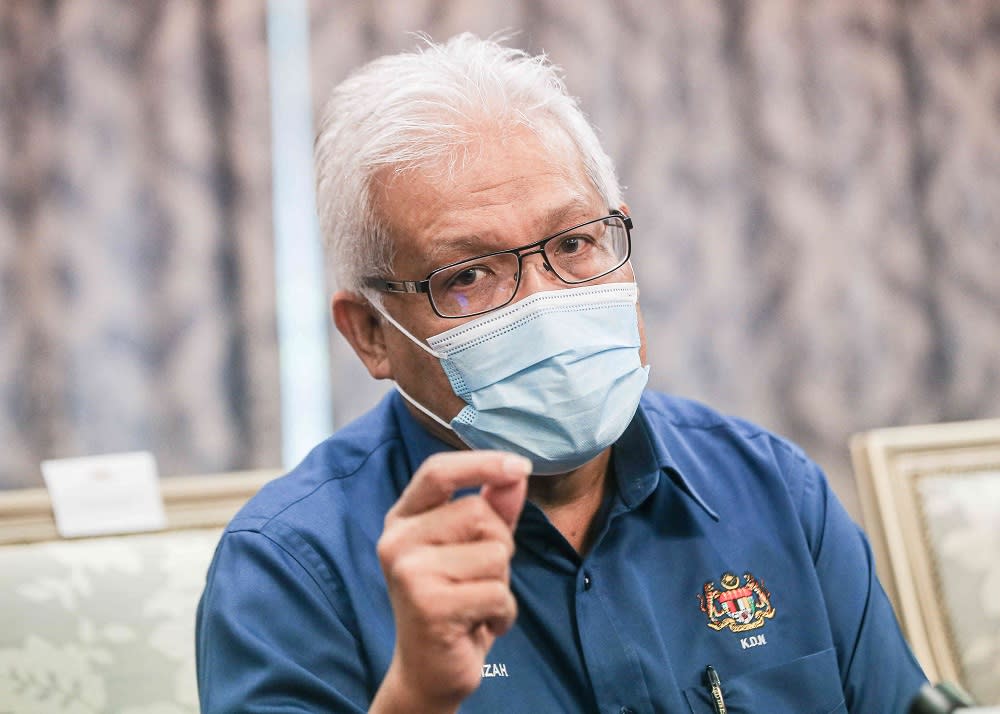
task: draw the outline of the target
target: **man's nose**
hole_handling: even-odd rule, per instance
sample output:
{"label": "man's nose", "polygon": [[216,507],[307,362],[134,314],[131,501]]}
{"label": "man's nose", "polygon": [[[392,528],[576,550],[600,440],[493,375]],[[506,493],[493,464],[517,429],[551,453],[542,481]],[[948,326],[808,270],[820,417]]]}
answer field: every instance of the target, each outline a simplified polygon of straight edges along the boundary
{"label": "man's nose", "polygon": [[520,283],[515,300],[519,300],[536,292],[555,289],[566,286],[556,275],[549,266],[542,252],[538,251],[522,256],[521,264],[521,276]]}

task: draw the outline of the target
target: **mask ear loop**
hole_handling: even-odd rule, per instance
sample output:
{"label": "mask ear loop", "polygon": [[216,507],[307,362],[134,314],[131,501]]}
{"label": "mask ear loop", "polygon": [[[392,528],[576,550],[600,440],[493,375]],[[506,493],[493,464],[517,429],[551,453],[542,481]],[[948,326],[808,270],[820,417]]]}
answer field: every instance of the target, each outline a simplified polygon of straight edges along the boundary
{"label": "mask ear loop", "polygon": [[401,395],[407,401],[424,414],[443,427],[451,431],[454,431],[453,427],[409,395],[406,391],[402,389],[398,383],[394,383],[396,389]]}
{"label": "mask ear loop", "polygon": [[[379,305],[373,302],[370,302],[373,308],[385,319],[416,345],[438,359],[443,359],[446,357],[429,347],[413,335],[398,322],[393,318]],[[421,412],[446,429],[454,431],[452,426],[408,394],[398,383],[394,382],[395,387],[402,397]]]}
{"label": "mask ear loop", "polygon": [[392,317],[388,313],[384,308],[374,303],[370,302],[371,306],[385,319],[390,323],[405,336],[422,349],[432,356],[441,359],[446,359],[445,355],[434,350],[427,345],[421,340],[417,338]]}

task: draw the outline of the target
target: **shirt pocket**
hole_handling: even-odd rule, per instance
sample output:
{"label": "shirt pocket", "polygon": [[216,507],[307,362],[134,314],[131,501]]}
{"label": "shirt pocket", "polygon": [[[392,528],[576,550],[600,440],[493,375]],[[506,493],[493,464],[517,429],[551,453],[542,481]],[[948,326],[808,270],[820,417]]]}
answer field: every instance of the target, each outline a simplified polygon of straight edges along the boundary
{"label": "shirt pocket", "polygon": [[[720,671],[723,695],[729,714],[847,714],[834,648],[830,648],[778,665],[727,679],[724,672]],[[707,684],[685,689],[684,694],[693,714],[714,714],[715,710]]]}

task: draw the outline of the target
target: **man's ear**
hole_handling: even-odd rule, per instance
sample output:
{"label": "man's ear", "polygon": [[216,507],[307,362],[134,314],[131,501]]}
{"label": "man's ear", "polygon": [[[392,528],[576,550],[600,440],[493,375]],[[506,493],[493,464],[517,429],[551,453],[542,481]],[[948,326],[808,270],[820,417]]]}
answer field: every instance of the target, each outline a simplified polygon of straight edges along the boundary
{"label": "man's ear", "polygon": [[392,379],[393,375],[384,337],[384,321],[374,308],[361,295],[340,289],[333,295],[331,308],[335,325],[352,347],[374,379]]}

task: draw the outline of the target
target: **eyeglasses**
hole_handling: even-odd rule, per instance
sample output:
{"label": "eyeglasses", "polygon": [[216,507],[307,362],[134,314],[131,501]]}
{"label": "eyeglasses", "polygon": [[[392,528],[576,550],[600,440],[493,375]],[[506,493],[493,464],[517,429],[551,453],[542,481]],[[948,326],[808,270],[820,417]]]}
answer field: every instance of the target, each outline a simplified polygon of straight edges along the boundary
{"label": "eyeglasses", "polygon": [[467,259],[441,267],[433,271],[423,280],[415,281],[366,278],[363,283],[368,287],[390,293],[427,293],[434,313],[443,318],[458,318],[479,315],[507,305],[515,298],[521,278],[523,258],[541,253],[545,268],[566,284],[580,284],[608,275],[623,266],[630,258],[632,219],[617,210],[612,210],[610,215],[574,226],[536,242],[520,247]]}

